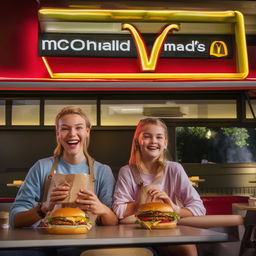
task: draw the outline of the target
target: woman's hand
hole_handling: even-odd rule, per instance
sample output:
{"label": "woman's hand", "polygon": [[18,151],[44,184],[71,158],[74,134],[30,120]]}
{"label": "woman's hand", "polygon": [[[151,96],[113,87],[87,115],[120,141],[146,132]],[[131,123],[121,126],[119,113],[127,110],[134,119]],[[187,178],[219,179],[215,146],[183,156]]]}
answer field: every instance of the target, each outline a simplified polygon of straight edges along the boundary
{"label": "woman's hand", "polygon": [[62,204],[65,199],[66,199],[69,194],[70,187],[68,186],[59,186],[55,188],[54,188],[51,193],[50,196],[50,200],[42,203],[41,210],[46,214],[53,209],[56,204]]}
{"label": "woman's hand", "polygon": [[118,220],[117,217],[109,207],[102,203],[94,193],[90,191],[83,189],[82,188],[78,194],[78,197],[75,202],[82,209],[90,212],[95,215],[99,215],[101,223],[104,225],[114,225],[118,224]]}
{"label": "woman's hand", "polygon": [[88,190],[82,189],[81,189],[78,194],[78,198],[75,202],[79,205],[80,208],[90,212],[96,215],[100,215],[99,216],[103,215],[107,213],[109,208],[99,200],[97,196],[92,192]]}

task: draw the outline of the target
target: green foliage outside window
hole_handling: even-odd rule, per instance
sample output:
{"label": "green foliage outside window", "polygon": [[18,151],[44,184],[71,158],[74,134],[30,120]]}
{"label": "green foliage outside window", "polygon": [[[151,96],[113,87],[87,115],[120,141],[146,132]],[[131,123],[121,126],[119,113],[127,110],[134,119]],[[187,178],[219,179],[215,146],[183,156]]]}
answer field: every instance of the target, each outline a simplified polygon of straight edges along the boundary
{"label": "green foliage outside window", "polygon": [[210,162],[220,163],[237,162],[243,163],[244,162],[256,162],[256,145],[255,141],[256,137],[256,129],[254,128],[250,129],[233,127],[223,128],[194,127],[178,127],[176,130],[176,137],[177,161],[182,162],[189,162],[200,163],[204,159]]}
{"label": "green foliage outside window", "polygon": [[236,145],[241,147],[244,146],[248,146],[247,140],[249,136],[247,129],[243,128],[239,128],[233,127],[235,128],[221,128],[222,132],[223,130],[224,135],[228,136],[234,143]]}

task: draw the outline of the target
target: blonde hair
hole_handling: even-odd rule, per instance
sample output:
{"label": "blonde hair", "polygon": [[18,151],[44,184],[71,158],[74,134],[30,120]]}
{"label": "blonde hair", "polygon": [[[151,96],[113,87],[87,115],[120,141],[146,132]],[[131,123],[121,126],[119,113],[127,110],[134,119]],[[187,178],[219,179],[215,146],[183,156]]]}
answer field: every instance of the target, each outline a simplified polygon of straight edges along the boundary
{"label": "blonde hair", "polygon": [[[83,112],[81,108],[74,106],[68,106],[63,108],[62,108],[60,112],[57,115],[55,119],[55,123],[56,129],[57,131],[59,124],[59,120],[64,116],[70,114],[74,114],[78,115],[84,119],[86,124],[86,127],[90,129],[91,129],[91,124],[89,119],[85,113]],[[56,158],[60,158],[62,155],[64,150],[60,142],[59,143],[57,136],[56,139],[57,145],[54,151],[54,157]],[[83,150],[86,158],[87,158],[88,163],[90,162],[92,158],[90,156],[87,151],[89,144],[89,136],[88,136],[85,141],[84,148]]]}
{"label": "blonde hair", "polygon": [[[163,121],[157,118],[147,118],[139,121],[135,130],[132,142],[131,152],[130,154],[129,165],[135,165],[140,172],[143,169],[144,165],[143,163],[138,139],[142,131],[143,127],[149,124],[160,126],[163,128],[165,137],[168,141],[168,131],[167,127]],[[163,171],[167,160],[167,149],[164,149],[163,153],[162,153],[158,159],[157,164],[158,164],[157,173]]]}

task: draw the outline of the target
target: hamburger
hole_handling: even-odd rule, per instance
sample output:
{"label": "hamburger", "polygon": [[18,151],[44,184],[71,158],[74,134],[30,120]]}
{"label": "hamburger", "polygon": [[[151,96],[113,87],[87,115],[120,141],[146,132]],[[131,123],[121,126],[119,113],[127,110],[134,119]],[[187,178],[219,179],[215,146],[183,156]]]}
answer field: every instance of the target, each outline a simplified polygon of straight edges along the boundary
{"label": "hamburger", "polygon": [[89,220],[89,219],[85,212],[79,208],[59,208],[51,213],[50,215],[45,217],[44,222],[44,226],[47,232],[53,234],[82,234],[86,233],[91,229],[92,225],[92,224]]}
{"label": "hamburger", "polygon": [[150,202],[152,203],[147,203],[143,204],[139,207],[137,215],[138,220],[135,222],[139,224],[143,227],[149,229],[166,229],[175,228],[179,217],[173,210],[173,208],[168,204],[160,202]]}

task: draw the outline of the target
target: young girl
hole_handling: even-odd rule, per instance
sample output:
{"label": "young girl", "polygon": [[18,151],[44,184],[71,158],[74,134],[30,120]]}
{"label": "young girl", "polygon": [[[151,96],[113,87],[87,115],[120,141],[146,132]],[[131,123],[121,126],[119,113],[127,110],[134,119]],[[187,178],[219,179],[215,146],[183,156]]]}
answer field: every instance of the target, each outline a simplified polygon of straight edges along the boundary
{"label": "young girl", "polygon": [[[205,215],[205,209],[199,195],[190,182],[183,168],[179,163],[168,161],[166,155],[168,140],[168,134],[166,125],[159,119],[149,118],[139,121],[133,138],[129,164],[121,168],[119,174],[114,194],[114,201],[113,208],[120,220],[128,219],[134,222],[136,212],[140,204],[142,189],[152,201],[157,201],[161,200],[166,203],[170,204],[176,213],[182,218],[184,217]],[[157,248],[162,256],[166,254],[171,255],[185,255],[194,256],[198,254],[194,245],[178,245],[176,246],[166,246]],[[138,185],[138,180],[142,181]]]}

